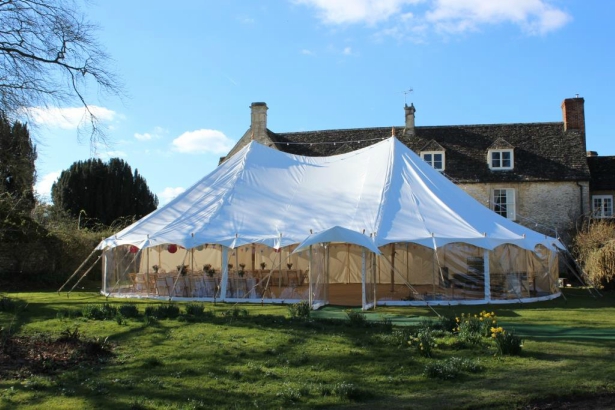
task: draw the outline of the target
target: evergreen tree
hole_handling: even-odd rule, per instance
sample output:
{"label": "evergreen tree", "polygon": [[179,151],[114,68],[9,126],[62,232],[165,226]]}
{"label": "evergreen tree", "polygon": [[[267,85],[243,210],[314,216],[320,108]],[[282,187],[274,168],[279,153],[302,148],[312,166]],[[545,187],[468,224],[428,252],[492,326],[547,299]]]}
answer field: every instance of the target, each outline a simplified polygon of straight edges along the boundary
{"label": "evergreen tree", "polygon": [[17,121],[12,124],[4,114],[0,114],[0,195],[8,195],[13,203],[14,208],[28,214],[35,206],[33,187],[35,180],[35,161],[37,157],[36,149],[31,139],[27,126]]}
{"label": "evergreen tree", "polygon": [[62,172],[58,180],[52,187],[51,193],[54,205],[67,211],[77,218],[83,211],[89,220],[94,219],[105,225],[110,225],[119,218],[128,217],[140,218],[156,209],[158,204],[158,199],[149,189],[145,180],[136,170],[133,172],[130,166],[120,158],[111,158],[107,164],[99,159],[91,159],[74,163],[69,169]]}

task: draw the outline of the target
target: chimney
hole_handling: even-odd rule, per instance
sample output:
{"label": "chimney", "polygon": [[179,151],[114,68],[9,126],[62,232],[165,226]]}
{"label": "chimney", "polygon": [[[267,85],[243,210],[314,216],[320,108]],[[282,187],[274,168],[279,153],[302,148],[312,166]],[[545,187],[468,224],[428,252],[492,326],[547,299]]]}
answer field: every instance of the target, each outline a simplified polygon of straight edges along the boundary
{"label": "chimney", "polygon": [[574,130],[579,132],[581,137],[584,151],[587,151],[586,144],[584,108],[584,99],[577,94],[574,98],[565,99],[561,105],[564,124],[564,131]]}
{"label": "chimney", "polygon": [[586,155],[588,156],[586,157],[598,157],[598,152],[596,151],[587,151]]}
{"label": "chimney", "polygon": [[412,102],[410,106],[405,103],[405,124],[404,135],[414,136],[415,132],[415,118],[414,113],[415,115],[416,110]]}
{"label": "chimney", "polygon": [[561,107],[562,109],[564,125],[564,130],[577,130],[581,131],[585,133],[584,103],[584,99],[577,94],[575,98],[565,99],[563,102]]}
{"label": "chimney", "polygon": [[261,142],[265,142],[267,135],[267,112],[268,108],[265,102],[253,102],[250,107],[251,109],[251,127],[252,139]]}

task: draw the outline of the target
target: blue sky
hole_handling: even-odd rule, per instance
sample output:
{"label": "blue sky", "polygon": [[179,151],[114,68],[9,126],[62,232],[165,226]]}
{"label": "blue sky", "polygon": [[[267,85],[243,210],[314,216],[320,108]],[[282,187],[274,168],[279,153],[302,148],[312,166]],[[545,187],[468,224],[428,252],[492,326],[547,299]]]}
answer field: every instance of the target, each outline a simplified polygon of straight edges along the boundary
{"label": "blue sky", "polygon": [[[577,94],[585,98],[587,148],[603,155],[615,155],[615,136],[611,126],[615,104],[615,57],[613,53],[615,2],[572,0],[313,0],[214,1],[100,0],[84,9],[89,18],[99,25],[98,38],[113,59],[112,66],[125,83],[125,98],[99,98],[93,89],[91,102],[104,125],[110,144],[95,147],[95,155],[104,159],[120,157],[139,170],[163,204],[210,172],[250,126],[250,103],[263,100],[268,106],[268,128],[275,132],[349,128],[403,126],[405,101],[415,103],[417,126],[562,121],[560,102]],[[37,191],[45,198],[58,174],[76,161],[88,159],[93,154],[86,135],[79,143],[76,126],[81,115],[80,107],[53,107],[32,112],[39,155]]]}

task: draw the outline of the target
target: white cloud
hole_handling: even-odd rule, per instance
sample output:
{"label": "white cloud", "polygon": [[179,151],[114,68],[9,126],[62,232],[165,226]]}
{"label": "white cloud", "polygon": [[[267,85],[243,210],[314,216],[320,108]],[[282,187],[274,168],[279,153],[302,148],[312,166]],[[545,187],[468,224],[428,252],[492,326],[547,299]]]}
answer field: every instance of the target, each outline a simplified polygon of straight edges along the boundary
{"label": "white cloud", "polygon": [[462,32],[470,30],[475,30],[481,25],[489,24],[510,23],[518,25],[529,34],[543,34],[560,28],[570,21],[571,17],[563,11],[556,8],[544,0],[436,0],[433,9],[426,13],[426,20],[434,24],[437,29],[449,32]]}
{"label": "white cloud", "polygon": [[157,196],[159,200],[159,205],[164,205],[166,204],[175,198],[182,193],[185,192],[185,188],[181,187],[166,187],[161,193],[157,194]]}
{"label": "white cloud", "polygon": [[152,132],[139,133],[135,133],[134,136],[137,140],[142,141],[146,141],[154,139],[158,139],[168,132],[167,130],[159,126],[155,126]]}
{"label": "white cloud", "polygon": [[34,187],[35,191],[42,200],[46,202],[51,202],[51,189],[52,185],[56,182],[60,175],[62,171],[55,171],[49,173],[38,179],[38,180]]}
{"label": "white cloud", "polygon": [[[75,129],[84,124],[84,121],[88,121],[87,110],[83,107],[75,107],[67,108],[51,107],[47,108],[41,107],[31,107],[25,110],[29,118],[38,125],[48,126],[53,128],[70,129]],[[118,118],[118,114],[114,111],[110,110],[106,108],[92,105],[88,109],[102,122],[108,122]]]}
{"label": "white cloud", "polygon": [[352,55],[352,51],[351,47],[346,47],[344,48],[342,53],[345,55]]}
{"label": "white cloud", "polygon": [[226,154],[234,145],[234,141],[225,136],[221,131],[208,129],[199,129],[201,130],[189,131],[184,133],[172,141],[173,149],[179,152],[184,153],[203,154],[201,153]]}
{"label": "white cloud", "polygon": [[420,3],[423,0],[338,0],[334,1],[330,0],[295,0],[295,3],[307,5],[317,9],[319,17],[327,24],[346,24],[365,23],[371,25],[387,20],[392,16],[399,13],[404,5]]}
{"label": "white cloud", "polygon": [[306,49],[302,49],[301,52],[301,54],[306,55],[312,56],[316,54],[310,50]]}
{"label": "white cloud", "polygon": [[439,32],[456,33],[478,30],[481,26],[507,23],[517,25],[525,32],[532,35],[543,34],[559,29],[573,19],[569,14],[553,5],[551,0],[335,0],[292,0],[297,4],[306,5],[315,9],[322,22],[332,25],[363,24],[373,26],[386,24],[387,27],[380,27],[378,35],[383,36],[389,35],[398,38],[413,38],[418,34],[424,34],[428,28]]}

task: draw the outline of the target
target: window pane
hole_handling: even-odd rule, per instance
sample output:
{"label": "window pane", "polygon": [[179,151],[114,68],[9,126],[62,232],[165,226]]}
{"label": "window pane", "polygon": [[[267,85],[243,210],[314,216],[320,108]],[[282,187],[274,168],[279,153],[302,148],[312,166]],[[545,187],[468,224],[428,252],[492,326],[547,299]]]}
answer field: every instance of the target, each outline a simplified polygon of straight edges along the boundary
{"label": "window pane", "polygon": [[492,168],[498,168],[501,166],[500,159],[500,153],[498,152],[492,152]]}
{"label": "window pane", "polygon": [[515,219],[515,202],[514,191],[511,189],[493,189],[493,208],[494,212],[506,218],[511,219]]}
{"label": "window pane", "polygon": [[434,157],[433,163],[433,167],[438,170],[439,170],[443,169],[443,165],[442,154],[434,154],[433,159]]}
{"label": "window pane", "polygon": [[594,217],[599,218],[613,218],[613,200],[612,196],[596,196],[592,198],[593,207],[592,208],[593,212],[592,213]]}
{"label": "window pane", "polygon": [[613,215],[612,199],[610,198],[604,198],[604,205],[603,203],[604,212],[603,216],[606,217],[612,217]]}
{"label": "window pane", "polygon": [[502,167],[505,168],[510,168],[511,166],[511,157],[510,152],[502,152]]}
{"label": "window pane", "polygon": [[431,165],[432,163],[432,154],[424,154],[424,160]]}
{"label": "window pane", "polygon": [[506,190],[501,189],[497,189],[495,190],[494,191],[494,211],[500,215],[506,217],[507,217],[506,200],[507,196],[506,195]]}

